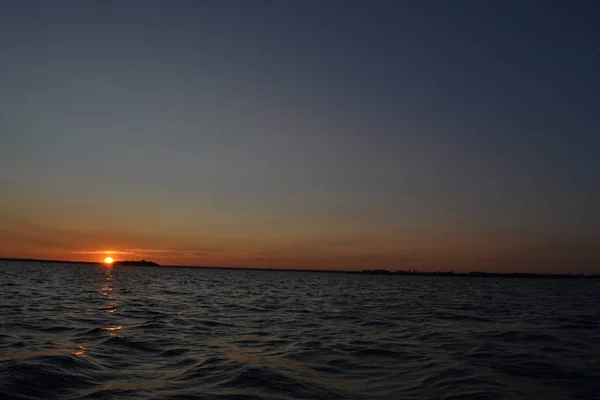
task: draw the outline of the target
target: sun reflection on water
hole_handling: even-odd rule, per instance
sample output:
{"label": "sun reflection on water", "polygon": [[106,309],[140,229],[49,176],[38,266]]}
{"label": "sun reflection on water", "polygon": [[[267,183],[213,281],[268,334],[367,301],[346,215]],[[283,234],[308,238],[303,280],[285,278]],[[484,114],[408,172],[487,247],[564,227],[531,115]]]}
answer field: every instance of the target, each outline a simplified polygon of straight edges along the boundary
{"label": "sun reflection on water", "polygon": [[[100,292],[100,297],[104,300],[110,301],[106,306],[101,309],[106,312],[113,315],[118,312],[118,306],[119,304],[115,297],[114,297],[112,284],[113,276],[113,268],[108,269],[104,270],[104,280],[101,287]],[[99,328],[103,331],[107,331],[109,337],[118,337],[117,333],[123,329],[123,326],[119,325],[114,325],[106,324],[109,325]]]}
{"label": "sun reflection on water", "polygon": [[123,326],[115,326],[113,327],[103,327],[100,329],[107,331],[118,331],[123,329]]}
{"label": "sun reflection on water", "polygon": [[[101,298],[108,300],[116,300],[113,296],[112,279],[112,269],[107,269],[104,273],[104,281],[102,286],[100,290],[100,294]],[[118,303],[116,301],[112,301],[104,310],[106,310],[106,312],[113,313],[117,311],[117,307]]]}
{"label": "sun reflection on water", "polygon": [[87,349],[88,348],[81,344],[76,346],[79,349],[72,354],[80,356],[84,355]]}

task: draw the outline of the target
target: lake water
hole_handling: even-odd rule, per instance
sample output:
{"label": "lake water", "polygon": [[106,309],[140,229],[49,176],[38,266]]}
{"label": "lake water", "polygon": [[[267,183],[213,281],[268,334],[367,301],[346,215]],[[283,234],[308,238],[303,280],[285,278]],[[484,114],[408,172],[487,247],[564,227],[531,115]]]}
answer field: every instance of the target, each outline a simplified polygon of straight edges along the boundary
{"label": "lake water", "polygon": [[195,399],[600,399],[600,280],[518,279],[352,275],[327,273],[137,267],[109,267],[89,265],[1,262],[0,346],[0,398],[5,399]]}

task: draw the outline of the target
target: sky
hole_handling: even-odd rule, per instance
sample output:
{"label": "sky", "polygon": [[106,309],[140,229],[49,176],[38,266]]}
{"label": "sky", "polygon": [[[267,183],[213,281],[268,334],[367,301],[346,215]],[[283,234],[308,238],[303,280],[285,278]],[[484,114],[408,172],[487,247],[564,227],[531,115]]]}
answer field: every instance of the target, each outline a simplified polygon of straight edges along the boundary
{"label": "sky", "polygon": [[9,0],[0,5],[0,256],[97,261],[110,254],[116,259],[148,259],[167,265],[329,269],[386,269],[600,273],[600,3],[596,1],[351,0],[63,1]]}

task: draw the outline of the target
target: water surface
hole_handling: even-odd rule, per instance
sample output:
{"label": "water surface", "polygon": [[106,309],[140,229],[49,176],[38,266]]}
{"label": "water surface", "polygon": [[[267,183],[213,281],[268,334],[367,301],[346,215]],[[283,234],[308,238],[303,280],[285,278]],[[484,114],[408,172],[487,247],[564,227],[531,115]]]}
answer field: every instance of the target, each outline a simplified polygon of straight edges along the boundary
{"label": "water surface", "polygon": [[194,399],[587,399],[600,398],[600,280],[471,278],[354,275],[327,273],[138,267],[109,267],[89,265],[1,262],[0,349],[0,399]]}

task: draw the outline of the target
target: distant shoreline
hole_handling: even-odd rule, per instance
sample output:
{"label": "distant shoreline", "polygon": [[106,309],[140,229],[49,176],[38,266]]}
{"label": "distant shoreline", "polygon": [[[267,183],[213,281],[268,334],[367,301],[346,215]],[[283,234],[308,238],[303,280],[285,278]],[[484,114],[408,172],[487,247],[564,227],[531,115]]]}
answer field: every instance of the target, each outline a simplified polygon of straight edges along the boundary
{"label": "distant shoreline", "polygon": [[[144,260],[145,265],[135,261],[115,261],[114,265],[127,267],[130,266],[153,267],[178,268],[194,268],[213,269],[236,270],[247,270],[287,272],[302,272],[335,273],[367,275],[404,276],[452,277],[460,277],[483,278],[489,277],[496,278],[538,278],[571,279],[600,279],[600,274],[551,274],[529,273],[518,273],[478,272],[480,271],[466,272],[440,271],[426,271],[398,270],[394,271],[378,269],[353,270],[332,270],[298,269],[238,267],[195,266],[159,265],[153,262]],[[38,262],[60,264],[73,264],[106,265],[102,262],[82,261],[73,261],[38,259],[24,258],[6,258],[0,258],[0,261],[17,262]]]}
{"label": "distant shoreline", "polygon": [[438,271],[431,271],[425,272],[408,270],[410,271],[400,270],[396,271],[382,270],[364,270],[360,271],[349,271],[345,273],[354,274],[381,275],[419,276],[450,277],[467,277],[480,278],[484,277],[507,278],[538,278],[585,279],[599,279],[600,275],[594,274],[550,274],[528,273],[522,273],[514,272],[508,273],[488,272],[476,271],[468,272]]}
{"label": "distant shoreline", "polygon": [[4,258],[0,258],[0,261],[8,261],[31,262],[37,262],[56,263],[79,264],[99,264],[97,265],[103,264],[102,262],[78,261],[72,261],[52,260],[42,259],[20,258],[12,258],[2,257]]}

